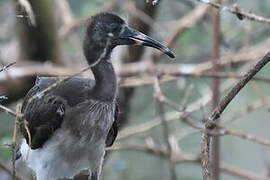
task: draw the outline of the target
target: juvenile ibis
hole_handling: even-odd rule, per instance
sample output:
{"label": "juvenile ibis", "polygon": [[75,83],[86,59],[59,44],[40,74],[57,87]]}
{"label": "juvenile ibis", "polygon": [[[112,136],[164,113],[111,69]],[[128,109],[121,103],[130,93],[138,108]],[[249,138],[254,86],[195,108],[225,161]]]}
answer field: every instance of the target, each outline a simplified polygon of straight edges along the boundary
{"label": "juvenile ibis", "polygon": [[[89,65],[95,64],[91,69],[94,75],[94,79],[79,78],[75,77],[58,85],[54,88],[29,103],[29,99],[51,85],[59,80],[59,77],[38,77],[34,86],[27,94],[24,99],[21,111],[27,124],[29,131],[21,124],[21,129],[24,139],[20,149],[23,159],[31,169],[35,172],[37,180],[46,180],[64,178],[72,178],[82,170],[89,170],[89,180],[99,180],[105,152],[105,148],[112,145],[117,135],[117,126],[118,108],[116,100],[117,94],[117,84],[116,77],[113,66],[110,59],[110,55],[113,49],[119,45],[137,45],[153,47],[168,55],[169,57],[174,58],[174,54],[169,49],[150,37],[131,28],[119,17],[110,13],[100,13],[90,18],[83,44],[83,51],[86,59]],[[30,131],[31,143],[28,136]]]}

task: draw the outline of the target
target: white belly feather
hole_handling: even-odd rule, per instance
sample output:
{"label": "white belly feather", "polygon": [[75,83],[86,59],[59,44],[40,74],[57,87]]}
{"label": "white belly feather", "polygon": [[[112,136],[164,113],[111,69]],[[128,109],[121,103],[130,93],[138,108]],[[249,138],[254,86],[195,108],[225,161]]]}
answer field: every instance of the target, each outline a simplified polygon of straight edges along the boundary
{"label": "white belly feather", "polygon": [[[83,147],[79,148],[77,143],[73,144],[70,144],[70,136],[66,136],[66,142],[65,146],[70,146],[70,158],[60,152],[58,147],[60,144],[57,137],[56,139],[54,135],[42,148],[34,150],[30,149],[25,140],[23,142],[21,146],[21,151],[23,159],[31,169],[35,172],[37,180],[48,180],[54,178],[54,179],[65,178],[71,178],[78,174],[81,171],[86,169],[90,171],[96,167],[96,165],[102,165],[103,158],[105,151],[104,142],[97,143],[90,149],[86,148],[82,149]],[[73,154],[77,152],[78,154]]]}

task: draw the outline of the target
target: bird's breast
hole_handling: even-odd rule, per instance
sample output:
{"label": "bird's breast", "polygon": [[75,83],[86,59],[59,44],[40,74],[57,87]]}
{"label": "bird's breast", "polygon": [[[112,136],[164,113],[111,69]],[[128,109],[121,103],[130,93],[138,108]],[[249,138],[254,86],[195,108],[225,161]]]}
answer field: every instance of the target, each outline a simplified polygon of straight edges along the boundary
{"label": "bird's breast", "polygon": [[105,141],[105,140],[114,120],[115,105],[114,102],[104,102],[92,100],[88,102],[80,105],[71,111],[72,115],[68,116],[69,118],[64,122],[63,127],[70,131],[70,133],[76,137],[77,137],[80,142],[93,144],[93,143],[101,141]]}

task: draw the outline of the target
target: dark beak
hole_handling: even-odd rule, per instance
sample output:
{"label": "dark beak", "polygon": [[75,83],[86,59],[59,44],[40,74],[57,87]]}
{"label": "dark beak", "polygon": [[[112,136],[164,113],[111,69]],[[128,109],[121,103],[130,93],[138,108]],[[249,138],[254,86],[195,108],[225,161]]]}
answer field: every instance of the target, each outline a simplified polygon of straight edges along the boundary
{"label": "dark beak", "polygon": [[155,48],[161,51],[169,56],[169,57],[174,58],[175,58],[175,56],[173,52],[167,47],[163,45],[159,42],[144,34],[133,29],[126,25],[125,24],[123,31],[120,36],[122,40],[123,39],[129,40],[129,45],[133,44],[138,45],[147,46]]}

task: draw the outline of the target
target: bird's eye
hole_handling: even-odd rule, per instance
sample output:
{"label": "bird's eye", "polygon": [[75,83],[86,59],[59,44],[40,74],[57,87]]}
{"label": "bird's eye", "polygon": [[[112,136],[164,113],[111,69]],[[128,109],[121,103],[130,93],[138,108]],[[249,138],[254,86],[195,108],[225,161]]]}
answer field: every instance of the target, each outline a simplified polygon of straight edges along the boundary
{"label": "bird's eye", "polygon": [[118,29],[118,25],[116,24],[112,24],[111,23],[110,28],[112,31],[116,31]]}

